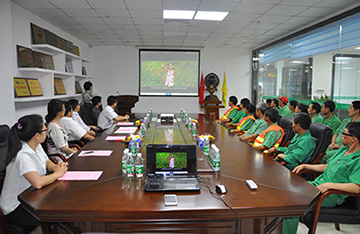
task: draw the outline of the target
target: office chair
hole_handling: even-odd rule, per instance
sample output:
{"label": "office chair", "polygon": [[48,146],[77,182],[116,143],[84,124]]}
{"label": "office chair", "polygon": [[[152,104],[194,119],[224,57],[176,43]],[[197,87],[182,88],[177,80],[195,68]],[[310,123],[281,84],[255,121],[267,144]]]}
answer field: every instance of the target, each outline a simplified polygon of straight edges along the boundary
{"label": "office chair", "polygon": [[284,136],[282,141],[280,145],[280,147],[284,147],[288,146],[289,143],[294,136],[295,135],[292,129],[292,118],[282,116],[278,122],[278,125],[283,128],[284,132]]}
{"label": "office chair", "polygon": [[[321,194],[318,202],[315,206],[311,212],[309,212],[304,216],[300,218],[300,222],[304,223],[309,229],[308,234],[316,234],[317,222],[327,222],[334,223],[336,230],[340,231],[340,223],[353,224],[360,224],[360,193],[350,193],[338,190],[332,189]],[[350,196],[346,198],[344,203],[341,204],[334,207],[320,207],[324,199],[331,194],[342,194]],[[305,171],[299,173],[312,173],[317,176],[319,173],[307,170],[303,170]]]}
{"label": "office chair", "polygon": [[80,117],[81,117],[85,124],[90,125],[97,125],[97,124],[92,122],[91,119],[91,110],[93,106],[91,103],[85,103],[81,105],[79,113]]}
{"label": "office chair", "polygon": [[318,164],[324,156],[327,149],[331,141],[332,135],[332,129],[329,127],[323,124],[317,123],[312,123],[309,129],[310,132],[312,136],[316,142],[316,147],[310,160],[309,161],[310,164]]}

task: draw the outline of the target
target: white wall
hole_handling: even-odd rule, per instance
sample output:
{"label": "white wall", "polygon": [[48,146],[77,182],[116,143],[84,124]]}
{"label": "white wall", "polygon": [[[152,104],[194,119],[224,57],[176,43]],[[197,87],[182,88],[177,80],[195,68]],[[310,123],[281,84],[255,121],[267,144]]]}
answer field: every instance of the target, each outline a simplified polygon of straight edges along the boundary
{"label": "white wall", "polygon": [[[18,103],[14,104],[13,83],[12,77],[24,77],[18,70],[16,47],[16,45],[21,45],[30,48],[31,46],[31,32],[30,23],[33,23],[58,35],[67,40],[72,42],[79,47],[81,57],[85,58],[91,61],[88,50],[89,47],[86,44],[35,15],[14,3],[11,3],[11,9],[8,8],[4,13],[11,15],[11,21],[3,21],[5,22],[9,22],[9,24],[5,23],[5,25],[1,19],[1,24],[0,28],[4,26],[10,27],[9,34],[11,43],[7,45],[9,52],[7,53],[2,52],[2,54],[7,54],[12,55],[11,57],[1,56],[1,59],[6,59],[6,63],[9,68],[7,69],[12,69],[10,74],[6,77],[7,81],[11,83],[7,88],[6,94],[7,102],[13,107],[7,112],[12,116],[9,120],[11,124],[22,116],[35,113],[45,116],[47,112],[46,108],[48,101],[42,101],[23,103]],[[0,6],[1,17],[3,17],[2,12],[4,8]],[[33,77],[25,77],[28,78],[36,78],[35,76]],[[3,0],[1,0],[1,4],[3,4]],[[1,33],[5,35],[8,33]],[[2,42],[0,46],[2,46]]]}
{"label": "white wall", "polygon": [[[313,67],[312,76],[313,74],[312,83],[312,101],[314,98],[314,96],[320,96],[325,94],[329,96],[331,95],[332,79],[332,58],[333,54],[334,53],[330,52],[328,53],[320,54],[313,56]],[[318,92],[316,90],[320,89],[324,90],[324,93]]]}
{"label": "white wall", "polygon": [[[122,95],[128,94],[133,95],[138,95],[139,78],[139,72],[138,49],[134,47],[114,46],[94,46],[90,51],[92,59],[92,69],[94,72],[94,92],[101,96],[103,100],[103,105],[106,105],[106,99],[108,95],[117,95],[118,91]],[[226,72],[228,93],[228,97],[235,94],[238,98],[245,97],[250,98],[251,72],[251,51],[246,49],[227,49],[205,48],[201,50],[201,57],[200,62],[204,77],[211,72],[215,72],[220,77],[221,83],[218,88],[218,90],[215,94],[221,99],[222,95],[221,89],[223,80],[224,71]],[[198,113],[203,112],[198,103],[198,97],[139,97],[139,101],[131,112],[146,112],[151,106],[155,112],[170,112],[177,113],[182,107],[189,113]],[[221,109],[221,113],[226,110]],[[207,91],[204,96],[208,95]]]}
{"label": "white wall", "polygon": [[0,83],[1,81],[0,90],[0,104],[2,110],[0,116],[0,124],[4,124],[13,125],[15,117],[15,110],[13,101],[12,97],[14,96],[13,89],[12,69],[13,55],[12,39],[11,26],[11,0],[1,0],[0,3],[0,41],[0,49],[1,53],[0,60]]}

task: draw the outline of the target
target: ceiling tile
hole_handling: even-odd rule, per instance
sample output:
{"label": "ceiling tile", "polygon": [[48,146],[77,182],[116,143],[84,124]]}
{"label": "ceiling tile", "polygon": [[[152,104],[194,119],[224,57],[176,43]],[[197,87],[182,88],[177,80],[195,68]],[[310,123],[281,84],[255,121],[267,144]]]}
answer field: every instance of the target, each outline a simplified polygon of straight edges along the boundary
{"label": "ceiling tile", "polygon": [[[123,25],[127,25],[131,24],[132,26],[133,22],[132,18],[121,18],[111,17],[109,18],[103,18],[103,21],[109,25],[110,25],[115,28],[123,27],[121,26]],[[115,27],[118,26],[120,27]]]}
{"label": "ceiling tile", "polygon": [[253,4],[245,3],[241,2],[236,8],[234,8],[233,12],[248,13],[254,13],[261,14],[266,12],[273,7],[275,6],[271,4],[262,3],[264,4]]}
{"label": "ceiling tile", "polygon": [[334,12],[334,9],[332,8],[325,8],[317,7],[313,7],[304,11],[297,15],[297,16],[310,17],[325,17],[330,14]]}
{"label": "ceiling tile", "polygon": [[128,11],[129,10],[96,10],[96,13],[101,17],[109,17],[107,18],[116,17],[130,17],[130,15]]}
{"label": "ceiling tile", "polygon": [[191,26],[206,27],[210,27],[214,28],[221,24],[221,22],[219,21],[214,21],[198,20],[192,20],[191,22]]}
{"label": "ceiling tile", "polygon": [[192,0],[188,1],[180,0],[163,0],[163,9],[166,10],[197,10],[200,4],[201,0]]}
{"label": "ceiling tile", "polygon": [[198,32],[205,33],[209,33],[213,32],[215,28],[213,27],[203,27],[195,26],[191,26],[188,31],[191,32]]}
{"label": "ceiling tile", "polygon": [[226,18],[225,20],[228,21],[238,21],[251,22],[253,21],[261,16],[261,14],[254,14],[238,13],[230,13]]}
{"label": "ceiling tile", "polygon": [[88,3],[95,9],[102,9],[106,10],[106,9],[110,10],[121,9],[127,9],[126,5],[124,1],[125,0],[105,0],[107,1],[101,0],[87,0]]}
{"label": "ceiling tile", "polygon": [[136,28],[140,31],[162,31],[162,26],[160,25],[137,25]]}
{"label": "ceiling tile", "polygon": [[214,1],[202,1],[200,4],[199,8],[196,10],[203,11],[231,11],[239,4],[236,2],[232,2]]}
{"label": "ceiling tile", "polygon": [[274,15],[270,15],[264,14],[266,15],[263,15],[256,19],[257,21],[269,23],[281,23],[291,18],[291,16],[284,16]]}
{"label": "ceiling tile", "polygon": [[101,18],[82,17],[84,18],[73,18],[74,20],[75,21],[79,23],[79,24],[90,25],[102,25],[107,27],[105,28],[108,28],[107,25],[106,26]]}
{"label": "ceiling tile", "polygon": [[126,5],[128,9],[138,9],[136,10],[145,9],[153,10],[155,9],[160,10],[164,9],[162,7],[162,0],[125,0]]}
{"label": "ceiling tile", "polygon": [[320,18],[310,17],[304,17],[297,16],[293,17],[289,19],[282,23],[284,24],[299,25],[303,25],[308,24],[315,21],[319,19]]}
{"label": "ceiling tile", "polygon": [[58,8],[63,9],[91,9],[91,7],[87,2],[86,0],[47,0]]}
{"label": "ceiling tile", "polygon": [[249,26],[249,22],[229,21],[223,21],[220,25],[220,27],[228,27],[241,28],[245,28],[248,24]]}
{"label": "ceiling tile", "polygon": [[75,17],[79,18],[84,17],[98,17],[98,15],[94,10],[90,9],[63,9],[63,12],[67,15],[71,17]]}
{"label": "ceiling tile", "polygon": [[359,1],[357,0],[325,0],[321,2],[315,5],[316,6],[321,7],[325,7],[340,8],[338,9],[344,8],[353,4],[359,3]]}
{"label": "ceiling tile", "polygon": [[130,14],[132,17],[147,18],[145,17],[152,18],[163,19],[163,12],[159,10],[129,10]]}
{"label": "ceiling tile", "polygon": [[34,8],[43,8],[52,9],[52,8],[56,9],[56,7],[47,0],[39,0],[35,1],[23,0],[13,0],[11,1],[25,8],[29,8],[27,9]]}
{"label": "ceiling tile", "polygon": [[322,0],[282,0],[280,3],[280,5],[284,5],[299,6],[312,6],[318,3],[324,1]]}
{"label": "ceiling tile", "polygon": [[42,18],[48,18],[53,17],[58,18],[63,17],[67,17],[64,13],[58,10],[54,9],[29,9],[29,11],[30,11],[36,15]]}
{"label": "ceiling tile", "polygon": [[279,5],[275,6],[266,13],[266,14],[277,15],[284,15],[293,16],[298,14],[302,12],[307,9],[308,9],[308,7],[298,6],[290,6]]}
{"label": "ceiling tile", "polygon": [[151,24],[156,25],[162,25],[163,21],[162,19],[148,18],[133,18],[135,24],[140,24],[147,25]]}
{"label": "ceiling tile", "polygon": [[246,28],[251,29],[260,29],[260,30],[264,29],[266,30],[271,29],[277,26],[279,24],[272,23],[268,23],[257,22],[249,24]]}

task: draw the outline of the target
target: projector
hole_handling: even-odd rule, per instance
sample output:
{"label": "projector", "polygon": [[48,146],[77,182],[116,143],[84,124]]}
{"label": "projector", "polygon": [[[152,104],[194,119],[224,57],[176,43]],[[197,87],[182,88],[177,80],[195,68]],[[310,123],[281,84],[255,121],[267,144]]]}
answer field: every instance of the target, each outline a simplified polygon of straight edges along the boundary
{"label": "projector", "polygon": [[174,121],[174,114],[161,114],[160,117],[160,122],[163,123],[173,123]]}

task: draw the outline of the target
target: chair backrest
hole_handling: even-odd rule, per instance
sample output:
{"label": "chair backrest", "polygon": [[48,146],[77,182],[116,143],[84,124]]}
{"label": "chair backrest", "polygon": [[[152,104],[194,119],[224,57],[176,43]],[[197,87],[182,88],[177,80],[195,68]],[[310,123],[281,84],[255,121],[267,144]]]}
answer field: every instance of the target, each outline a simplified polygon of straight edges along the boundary
{"label": "chair backrest", "polygon": [[295,135],[292,129],[292,118],[282,116],[284,117],[281,117],[278,123],[279,126],[283,128],[284,132],[284,136],[282,141],[280,145],[280,147],[286,146],[286,145],[294,136]]}
{"label": "chair backrest", "polygon": [[331,141],[332,135],[332,129],[324,124],[316,123],[315,122],[311,124],[310,129],[309,129],[312,136],[316,142],[316,147],[310,160],[309,163],[311,163],[319,160],[317,160],[320,154],[325,152],[329,145]]}
{"label": "chair backrest", "polygon": [[85,124],[89,125],[93,125],[92,121],[91,120],[91,110],[93,106],[91,103],[85,103],[81,105],[79,113],[80,117],[81,117]]}
{"label": "chair backrest", "polygon": [[4,172],[5,168],[5,164],[4,161],[6,156],[8,143],[8,137],[10,130],[9,126],[7,125],[0,125],[0,173]]}

